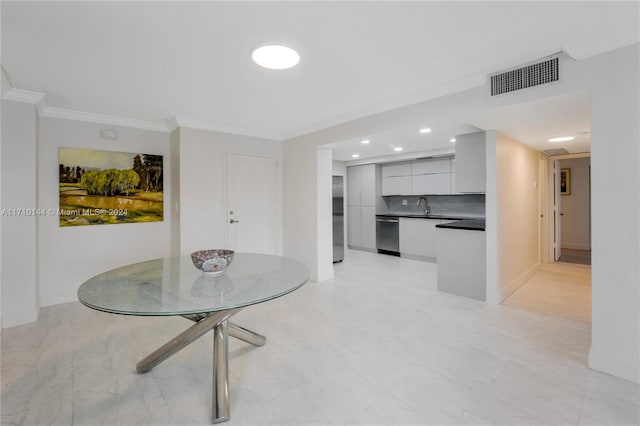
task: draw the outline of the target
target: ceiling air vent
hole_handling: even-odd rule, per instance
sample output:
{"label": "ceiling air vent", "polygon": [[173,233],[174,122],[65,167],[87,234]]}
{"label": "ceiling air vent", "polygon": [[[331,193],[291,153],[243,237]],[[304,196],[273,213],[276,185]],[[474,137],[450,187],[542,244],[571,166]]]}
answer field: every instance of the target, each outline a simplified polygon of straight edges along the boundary
{"label": "ceiling air vent", "polygon": [[541,151],[547,155],[551,156],[560,155],[565,155],[570,153],[566,150],[567,149],[562,148],[558,149],[552,149]]}
{"label": "ceiling air vent", "polygon": [[532,87],[559,81],[559,59],[558,55],[554,55],[543,60],[503,72],[496,73],[490,76],[490,95],[495,96]]}

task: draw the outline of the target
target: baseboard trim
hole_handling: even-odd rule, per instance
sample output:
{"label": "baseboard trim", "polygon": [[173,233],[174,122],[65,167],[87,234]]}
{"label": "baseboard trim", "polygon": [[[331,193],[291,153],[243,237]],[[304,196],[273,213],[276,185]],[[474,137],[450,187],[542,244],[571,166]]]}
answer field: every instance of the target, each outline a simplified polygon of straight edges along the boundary
{"label": "baseboard trim", "polygon": [[640,365],[631,363],[617,359],[612,358],[605,355],[595,353],[591,349],[588,358],[588,364],[589,368],[602,372],[627,380],[637,383],[640,383]]}
{"label": "baseboard trim", "polygon": [[437,259],[434,257],[425,256],[413,254],[401,253],[399,257],[415,260],[423,261],[432,263],[436,263]]}
{"label": "baseboard trim", "polygon": [[527,281],[531,278],[539,271],[541,265],[540,261],[531,267],[502,289],[500,296],[500,304],[513,293],[518,289]]}
{"label": "baseboard trim", "polygon": [[24,310],[20,312],[16,312],[10,313],[3,309],[2,316],[2,328],[7,328],[26,324],[36,322],[38,319],[38,309],[32,310]]}
{"label": "baseboard trim", "polygon": [[590,244],[578,243],[572,243],[562,242],[561,247],[561,249],[580,250],[591,250],[591,248]]}
{"label": "baseboard trim", "polygon": [[351,249],[363,251],[374,253],[378,253],[376,249],[367,248],[358,246],[349,245],[348,248]]}

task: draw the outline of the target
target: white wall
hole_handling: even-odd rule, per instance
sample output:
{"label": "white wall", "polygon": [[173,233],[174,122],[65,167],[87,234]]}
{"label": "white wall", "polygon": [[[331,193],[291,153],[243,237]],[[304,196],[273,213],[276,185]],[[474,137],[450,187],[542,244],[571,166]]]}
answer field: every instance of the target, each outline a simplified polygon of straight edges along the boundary
{"label": "white wall", "polygon": [[169,159],[169,135],[165,133],[120,127],[108,127],[115,129],[119,136],[117,141],[100,139],[100,129],[106,127],[97,124],[41,117],[39,121],[37,165],[38,171],[38,208],[59,208],[58,185],[58,147],[65,147],[154,154],[164,156],[164,222],[66,227],[59,227],[59,217],[48,215],[38,217],[38,263],[39,287],[42,306],[77,300],[77,288],[86,280],[95,275],[119,266],[145,260],[169,256],[171,252],[171,234],[170,183],[171,167]]}
{"label": "white wall", "polygon": [[487,303],[498,304],[516,290],[537,271],[540,263],[539,254],[539,231],[538,152],[529,147],[498,132],[488,130],[486,134],[487,156],[487,190],[486,194],[487,240]]}
{"label": "white wall", "polygon": [[[32,215],[3,215],[1,219],[2,239],[1,243],[2,259],[1,273],[2,293],[2,326],[6,327],[36,321],[39,306],[38,295],[38,287],[36,217]],[[2,168],[2,209],[35,209],[37,205],[36,195],[37,179],[36,159],[37,141],[37,113],[35,105],[2,100],[2,142],[1,146]]]}
{"label": "white wall", "polygon": [[[272,157],[282,164],[282,143],[277,141],[181,127],[179,137],[180,167],[179,183],[180,187],[180,250],[182,255],[205,248],[226,246],[226,154],[245,154]],[[282,214],[275,235],[282,236]],[[278,185],[282,188],[282,168],[279,168]],[[282,196],[279,194],[278,207],[282,212]],[[282,253],[282,240],[278,244],[279,253]]]}
{"label": "white wall", "polygon": [[[640,72],[640,44],[593,58],[589,60],[590,72],[584,77],[597,82],[592,88],[592,125],[591,129],[592,145],[591,169],[592,219],[592,342],[589,360],[590,367],[634,381],[640,382],[640,277],[637,263],[640,253],[640,193],[638,189],[640,170],[638,164],[640,133],[640,86],[638,76]],[[612,206],[615,206],[615,217],[612,217]]]}
{"label": "white wall", "polygon": [[[563,64],[562,80],[558,83],[490,99],[486,97],[485,87],[480,87],[433,100],[356,120],[284,142],[285,207],[284,253],[303,259],[315,271],[327,269],[327,265],[318,265],[318,232],[331,232],[319,228],[317,198],[317,146],[358,137],[392,128],[414,125],[427,116],[434,121],[456,117],[462,121],[484,109],[585,90],[590,90],[592,103],[592,306],[592,345],[589,362],[590,367],[635,381],[639,381],[640,337],[640,303],[639,284],[640,234],[639,229],[640,203],[638,151],[640,109],[638,105],[639,44],[579,61],[569,61]],[[617,220],[611,221],[610,205],[616,205]],[[624,191],[620,189],[620,182],[629,182]],[[492,225],[487,215],[487,227]]]}
{"label": "white wall", "polygon": [[561,248],[587,250],[591,250],[590,239],[590,184],[589,180],[590,168],[590,157],[581,158],[569,159],[560,161],[560,168],[570,168],[571,180],[571,190],[569,195],[563,195],[561,198],[562,224],[561,229]]}
{"label": "white wall", "polygon": [[168,158],[171,165],[171,173],[168,178],[170,183],[170,203],[168,207],[171,211],[172,216],[171,225],[171,256],[180,256],[180,228],[181,224],[180,215],[180,134],[180,128],[177,128],[169,134],[170,153]]}

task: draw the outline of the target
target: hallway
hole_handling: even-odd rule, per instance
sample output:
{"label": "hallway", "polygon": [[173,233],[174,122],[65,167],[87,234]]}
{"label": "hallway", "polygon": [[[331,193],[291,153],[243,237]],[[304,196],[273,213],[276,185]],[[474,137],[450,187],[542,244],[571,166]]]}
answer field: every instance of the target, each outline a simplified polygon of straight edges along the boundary
{"label": "hallway", "polygon": [[591,266],[557,262],[555,263],[543,263],[538,273],[534,276],[508,298],[502,305],[526,310],[550,316],[572,320],[586,325],[590,331],[591,315]]}

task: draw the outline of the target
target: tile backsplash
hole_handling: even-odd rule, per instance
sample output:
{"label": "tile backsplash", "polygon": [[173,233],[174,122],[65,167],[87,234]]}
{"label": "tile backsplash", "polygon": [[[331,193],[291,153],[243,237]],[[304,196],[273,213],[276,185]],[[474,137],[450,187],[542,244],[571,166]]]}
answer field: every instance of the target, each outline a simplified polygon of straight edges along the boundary
{"label": "tile backsplash", "polygon": [[[485,217],[485,194],[464,194],[462,195],[431,195],[425,196],[428,200],[431,214],[438,215],[448,214],[475,217]],[[425,203],[422,200],[418,206],[419,196],[385,196],[384,199],[388,209],[388,214],[424,214]]]}

